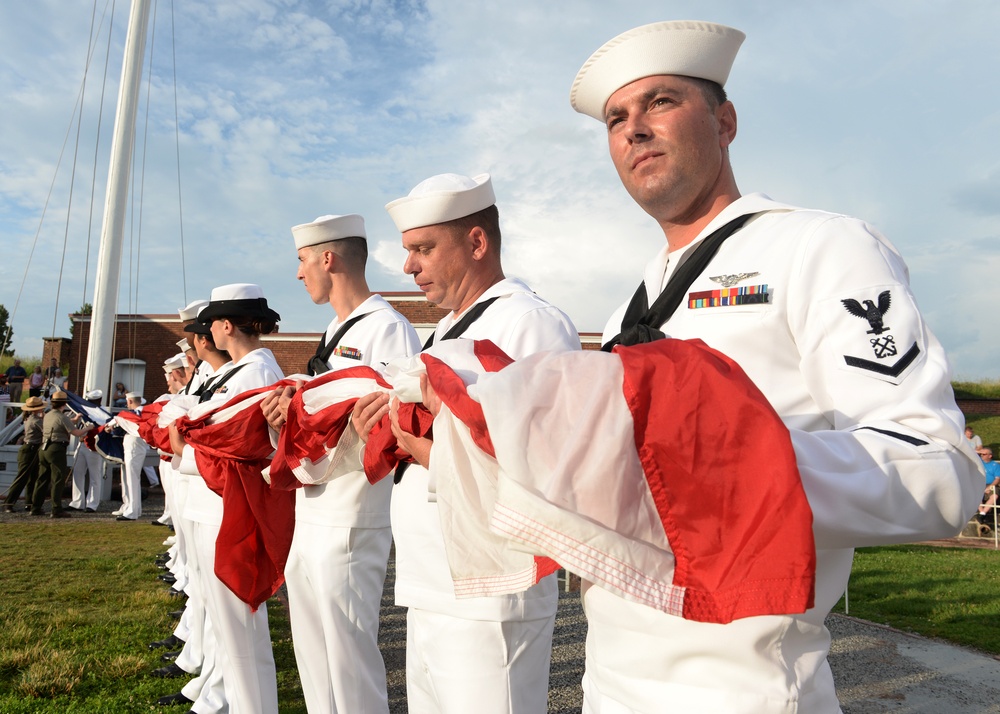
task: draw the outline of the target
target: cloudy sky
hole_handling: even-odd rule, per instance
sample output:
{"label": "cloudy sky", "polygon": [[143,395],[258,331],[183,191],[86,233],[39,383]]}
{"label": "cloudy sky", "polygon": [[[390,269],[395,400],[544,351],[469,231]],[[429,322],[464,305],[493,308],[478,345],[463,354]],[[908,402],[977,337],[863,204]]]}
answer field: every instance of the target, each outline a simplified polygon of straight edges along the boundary
{"label": "cloudy sky", "polygon": [[[226,282],[256,282],[282,316],[282,331],[316,331],[327,324],[330,309],[313,306],[295,279],[296,259],[288,227],[328,213],[363,213],[373,256],[368,279],[374,290],[411,290],[397,233],[382,206],[432,173],[492,173],[503,222],[506,270],[567,311],[582,331],[600,332],[611,309],[631,295],[647,259],[660,248],[663,233],[626,195],[609,163],[603,126],[570,110],[567,97],[574,73],[593,50],[622,30],[662,19],[705,19],[735,26],[748,33],[727,87],[739,114],[739,133],[731,155],[742,192],[762,191],[779,200],[861,216],[876,225],[906,256],[918,302],[949,354],[956,378],[997,379],[1000,338],[992,289],[1000,274],[1000,108],[996,77],[1000,61],[1000,4],[991,0],[687,1],[674,2],[394,0],[157,0],[147,55],[136,152],[135,192],[127,224],[119,312],[169,313]],[[14,313],[15,348],[24,355],[40,355],[44,335],[68,335],[68,314],[92,298],[113,116],[129,2],[121,0],[0,2],[0,238],[5,258],[0,264],[0,303]],[[91,42],[94,46],[80,126],[72,121]]]}

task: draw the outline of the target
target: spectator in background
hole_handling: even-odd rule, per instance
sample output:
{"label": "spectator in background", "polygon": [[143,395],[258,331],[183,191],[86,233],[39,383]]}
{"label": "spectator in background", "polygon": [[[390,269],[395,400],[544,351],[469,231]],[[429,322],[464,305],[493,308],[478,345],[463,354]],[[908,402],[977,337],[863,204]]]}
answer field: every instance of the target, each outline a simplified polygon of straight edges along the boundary
{"label": "spectator in background", "polygon": [[56,358],[50,358],[50,364],[45,370],[44,375],[46,379],[51,379],[55,377],[60,370]]}
{"label": "spectator in background", "polygon": [[[992,511],[998,497],[997,490],[1000,485],[1000,463],[993,461],[993,453],[991,447],[982,447],[977,450],[984,464],[985,470],[985,481],[986,485],[982,503],[979,507],[976,517],[980,525],[980,534],[989,533],[989,524],[995,523]],[[967,429],[967,436],[971,430]]]}
{"label": "spectator in background", "polygon": [[45,381],[45,377],[42,372],[41,366],[37,365],[34,369],[30,376],[28,381],[29,391],[29,396],[41,397],[43,388]]}
{"label": "spectator in background", "polygon": [[971,426],[966,426],[965,431],[965,439],[973,449],[978,453],[982,450],[983,446],[981,438],[975,434]]}
{"label": "spectator in background", "polygon": [[53,374],[47,378],[44,391],[46,397],[55,392],[60,391],[64,391],[65,387],[66,377],[64,377],[60,368],[56,367],[56,368]]}
{"label": "spectator in background", "polygon": [[123,383],[117,381],[112,398],[112,405],[115,407],[125,407],[127,402],[127,389]]}
{"label": "spectator in background", "polygon": [[28,376],[26,371],[22,365],[20,359],[15,359],[13,364],[6,370],[6,374],[8,383],[11,402],[20,402],[23,388],[24,379]]}

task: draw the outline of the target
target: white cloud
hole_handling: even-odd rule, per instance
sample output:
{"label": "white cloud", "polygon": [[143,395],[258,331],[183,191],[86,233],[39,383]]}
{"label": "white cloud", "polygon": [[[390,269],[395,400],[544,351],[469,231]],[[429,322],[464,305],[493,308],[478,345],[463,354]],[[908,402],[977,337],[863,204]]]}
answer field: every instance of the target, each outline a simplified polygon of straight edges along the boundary
{"label": "white cloud", "polygon": [[[365,214],[371,243],[370,281],[375,289],[409,289],[397,232],[382,207],[427,176],[444,171],[493,173],[505,236],[505,268],[566,309],[582,330],[600,331],[610,308],[632,295],[642,265],[663,243],[657,227],[628,197],[613,173],[600,124],[571,112],[567,98],[573,74],[594,49],[617,32],[664,17],[663,7],[601,3],[472,3],[453,0],[223,0],[175,6],[187,297],[180,279],[171,43],[161,6],[153,60],[155,82],[145,178],[139,304],[145,311],[168,312],[223,282],[257,280],[282,313],[285,332],[322,328],[325,314],[310,307],[297,283],[288,227],[331,211]],[[777,199],[860,215],[881,229],[907,256],[919,302],[962,376],[993,377],[1000,338],[981,319],[990,309],[969,297],[991,288],[1000,257],[995,227],[1000,183],[993,138],[1000,129],[1000,101],[988,91],[997,62],[1000,6],[849,0],[838,4],[782,1],[768,4],[682,0],[668,8],[673,17],[701,17],[738,26],[749,33],[728,87],[741,121],[732,154],[741,190],[763,190]],[[53,0],[0,5],[0,90],[5,98],[0,146],[0,235],[15,254],[0,266],[0,303],[12,308],[83,72],[91,10]],[[87,119],[81,132],[67,273],[59,310],[68,313],[82,294],[90,176],[94,173],[100,214],[110,129],[102,129],[102,155],[94,168],[95,119]],[[61,169],[30,272],[31,280],[49,279],[60,257],[72,146]],[[16,348],[29,351],[51,327],[53,299],[22,300],[15,324]],[[121,60],[124,10],[119,7],[109,63],[104,122],[110,123]],[[97,113],[107,34],[99,38],[87,91],[88,118]]]}

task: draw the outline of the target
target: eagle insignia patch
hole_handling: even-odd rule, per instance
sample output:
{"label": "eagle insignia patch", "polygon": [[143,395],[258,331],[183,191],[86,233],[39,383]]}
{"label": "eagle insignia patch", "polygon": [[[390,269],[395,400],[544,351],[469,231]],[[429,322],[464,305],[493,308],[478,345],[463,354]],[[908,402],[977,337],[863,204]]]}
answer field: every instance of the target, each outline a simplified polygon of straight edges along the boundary
{"label": "eagle insignia patch", "polygon": [[889,312],[892,302],[890,290],[883,290],[873,299],[864,299],[844,298],[839,301],[848,314],[865,321],[869,328],[865,333],[871,336],[868,340],[875,360],[848,354],[843,355],[845,365],[851,368],[864,370],[894,383],[898,383],[902,376],[917,359],[921,350],[916,340],[907,347],[909,339],[904,335],[898,343],[895,336],[889,332],[891,328],[885,321],[885,316]]}
{"label": "eagle insignia patch", "polygon": [[879,304],[867,299],[863,300],[864,308],[857,300],[850,298],[841,300],[846,310],[853,316],[864,319],[869,323],[870,329],[867,334],[879,335],[891,328],[884,325],[882,318],[891,306],[891,298],[890,291],[884,290],[877,298]]}

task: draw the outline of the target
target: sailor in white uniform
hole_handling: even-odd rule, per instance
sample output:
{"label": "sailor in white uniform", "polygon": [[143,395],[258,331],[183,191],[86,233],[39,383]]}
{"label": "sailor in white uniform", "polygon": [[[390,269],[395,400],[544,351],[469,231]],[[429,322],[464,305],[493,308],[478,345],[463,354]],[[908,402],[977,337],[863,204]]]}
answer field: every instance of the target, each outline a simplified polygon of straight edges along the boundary
{"label": "sailor in white uniform", "polygon": [[[468,712],[538,712],[546,710],[551,642],[557,602],[556,578],[553,574],[521,594],[460,599],[455,594],[445,550],[437,504],[431,500],[426,463],[431,441],[397,433],[398,442],[422,465],[409,465],[394,490],[391,507],[396,556],[395,604],[407,607],[407,701],[411,711],[464,714]],[[405,197],[389,203],[386,208],[401,233],[407,256],[403,271],[412,276],[429,301],[451,312],[439,322],[431,341],[451,339],[489,339],[514,359],[539,351],[580,349],[579,334],[567,315],[534,293],[522,280],[506,277],[501,266],[499,216],[489,174],[467,177],[444,173],[421,182]],[[354,413],[359,434],[388,408],[385,395],[361,399]]]}
{"label": "sailor in white uniform", "polygon": [[[79,511],[95,512],[99,506],[105,471],[105,460],[101,455],[86,446],[83,441],[78,439],[72,473],[72,498],[69,504],[70,508]],[[93,389],[84,393],[83,398],[99,408],[103,397],[103,391],[99,389]]]}
{"label": "sailor in white uniform", "polygon": [[[222,524],[223,498],[210,489],[198,470],[193,448],[186,444],[174,426],[170,426],[171,446],[181,458],[180,470],[190,476],[190,486],[183,516],[193,522],[192,540],[196,553],[197,572],[217,644],[215,666],[220,667],[227,705],[232,714],[255,712],[270,714],[278,712],[276,673],[265,603],[254,612],[215,575],[216,541]],[[210,302],[198,315],[199,322],[209,326],[216,347],[229,353],[232,361],[220,368],[200,398],[223,404],[242,392],[266,386],[282,379],[283,374],[270,350],[263,347],[260,336],[275,331],[280,316],[268,306],[260,286],[240,282],[213,288]]]}
{"label": "sailor in white uniform", "polygon": [[[123,438],[123,463],[121,469],[121,481],[122,507],[115,512],[117,521],[134,521],[141,516],[141,476],[145,459],[148,452],[148,445],[139,436],[126,432]],[[129,392],[126,396],[126,409],[137,414],[141,413],[142,407],[147,402],[139,393]]]}
{"label": "sailor in white uniform", "polygon": [[[285,569],[294,649],[306,705],[311,714],[388,713],[385,667],[377,642],[380,605],[392,538],[389,511],[392,481],[389,477],[372,486],[361,468],[324,483],[303,486],[296,491],[295,531]],[[414,355],[421,348],[411,324],[380,296],[372,293],[366,281],[367,239],[362,215],[326,215],[291,229],[299,260],[298,278],[315,304],[328,303],[335,313],[309,366],[310,375],[357,363],[379,369],[392,359]],[[272,427],[282,427],[281,404],[290,398],[295,388],[287,387],[261,404]]]}
{"label": "sailor in white uniform", "polygon": [[583,602],[589,620],[584,712],[834,713],[840,710],[827,658],[830,636],[823,621],[846,587],[855,547],[947,537],[959,531],[977,504],[983,481],[979,467],[963,439],[963,419],[954,402],[945,353],[917,309],[904,262],[892,244],[867,223],[850,217],[776,203],[761,194],[740,195],[728,156],[737,130],[736,112],[723,89],[744,33],[708,22],[663,22],[636,28],[609,41],[585,62],[571,88],[572,107],[606,124],[611,158],[627,191],[663,229],[667,244],[647,266],[637,295],[613,315],[604,333],[608,343],[632,344],[659,338],[697,338],[736,361],[764,394],[788,428],[812,515],[817,558],[815,607],[800,615],[749,617],[721,625],[686,620],[625,599],[599,586],[584,587]]}

